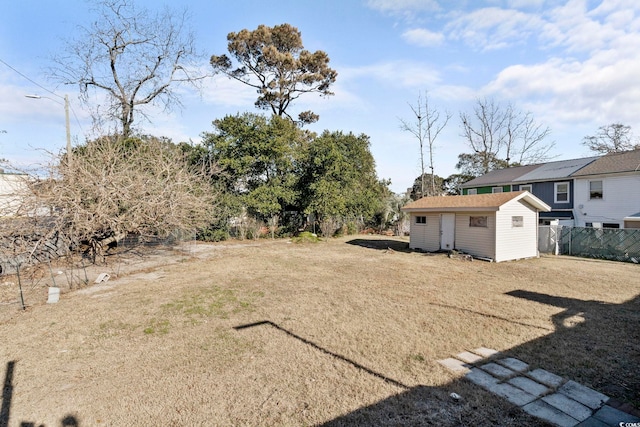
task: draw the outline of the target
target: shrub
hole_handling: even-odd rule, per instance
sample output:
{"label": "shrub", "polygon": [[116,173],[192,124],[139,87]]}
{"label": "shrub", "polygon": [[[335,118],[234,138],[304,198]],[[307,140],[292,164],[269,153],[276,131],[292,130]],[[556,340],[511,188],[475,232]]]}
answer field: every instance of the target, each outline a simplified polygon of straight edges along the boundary
{"label": "shrub", "polygon": [[310,232],[302,232],[297,236],[292,238],[292,242],[295,243],[316,243],[320,240],[317,236],[317,235]]}

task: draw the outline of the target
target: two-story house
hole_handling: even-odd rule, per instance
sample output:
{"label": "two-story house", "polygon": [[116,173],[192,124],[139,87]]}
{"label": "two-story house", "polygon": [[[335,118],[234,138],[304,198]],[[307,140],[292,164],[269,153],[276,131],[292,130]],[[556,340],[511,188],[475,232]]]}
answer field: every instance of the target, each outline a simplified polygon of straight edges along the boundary
{"label": "two-story house", "polygon": [[583,227],[628,228],[640,228],[640,150],[634,150],[620,153],[612,153],[601,157],[572,174],[574,181],[574,187],[575,225]]}
{"label": "two-story house", "polygon": [[463,194],[480,194],[484,193],[527,190],[551,207],[551,212],[540,212],[540,224],[547,224],[556,219],[561,225],[576,225],[575,220],[574,200],[575,184],[573,174],[598,159],[599,157],[583,158],[549,162],[535,165],[522,166],[493,171],[472,180],[462,185]]}

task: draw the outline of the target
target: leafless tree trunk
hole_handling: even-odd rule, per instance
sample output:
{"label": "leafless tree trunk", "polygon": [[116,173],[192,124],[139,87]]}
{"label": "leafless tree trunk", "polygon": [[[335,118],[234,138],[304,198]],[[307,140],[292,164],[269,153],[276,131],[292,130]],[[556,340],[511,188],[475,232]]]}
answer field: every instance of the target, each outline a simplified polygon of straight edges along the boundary
{"label": "leafless tree trunk", "polygon": [[441,121],[439,110],[430,108],[428,92],[425,92],[424,103],[421,95],[418,96],[417,106],[409,105],[417,121],[413,123],[400,119],[402,130],[410,132],[418,139],[420,147],[421,175],[421,197],[425,195],[425,170],[424,147],[425,141],[428,146],[429,154],[429,166],[431,170],[431,194],[436,194],[436,186],[434,176],[434,150],[435,142],[440,133],[447,124],[452,115],[446,111]]}
{"label": "leafless tree trunk", "polygon": [[517,163],[526,164],[538,162],[550,158],[549,151],[555,143],[544,144],[545,140],[550,135],[550,128],[536,124],[530,112],[524,113],[515,109],[511,102],[505,107],[500,106],[494,99],[477,100],[472,114],[460,113],[463,135],[469,146],[481,164],[482,174],[490,171],[493,165],[502,161],[507,167],[513,163],[514,156],[519,159]]}
{"label": "leafless tree trunk", "polygon": [[166,9],[160,13],[135,8],[133,0],[99,0],[95,2],[98,16],[90,27],[81,27],[81,37],[68,43],[64,54],[53,58],[55,66],[51,71],[52,78],[66,84],[78,84],[83,100],[88,103],[95,90],[107,94],[108,100],[105,111],[100,111],[100,107],[96,107],[95,122],[100,123],[106,116],[119,122],[119,132],[126,137],[131,134],[136,112],[144,114],[140,108],[145,105],[156,104],[166,109],[181,105],[174,87],[183,82],[194,84],[204,77],[189,70],[191,61],[197,57],[193,35],[186,27],[186,12],[179,13]]}

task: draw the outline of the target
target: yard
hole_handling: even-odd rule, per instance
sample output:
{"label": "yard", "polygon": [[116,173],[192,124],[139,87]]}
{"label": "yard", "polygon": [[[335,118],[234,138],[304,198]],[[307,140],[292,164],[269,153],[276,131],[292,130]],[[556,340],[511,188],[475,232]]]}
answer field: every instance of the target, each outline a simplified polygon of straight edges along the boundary
{"label": "yard", "polygon": [[[476,347],[490,347],[595,389],[618,400],[640,406],[640,271],[638,265],[565,257],[549,257],[496,264],[407,251],[407,239],[370,236],[350,236],[325,242],[301,244],[269,240],[198,246],[194,258],[177,254],[172,261],[131,274],[115,276],[108,282],[65,293],[57,304],[35,304],[20,312],[16,304],[1,306],[0,337],[0,373],[5,379],[0,426],[18,426],[25,422],[43,426],[225,425],[409,425],[538,426],[541,422],[443,368],[436,361]],[[450,398],[452,391],[463,397],[458,402]]]}

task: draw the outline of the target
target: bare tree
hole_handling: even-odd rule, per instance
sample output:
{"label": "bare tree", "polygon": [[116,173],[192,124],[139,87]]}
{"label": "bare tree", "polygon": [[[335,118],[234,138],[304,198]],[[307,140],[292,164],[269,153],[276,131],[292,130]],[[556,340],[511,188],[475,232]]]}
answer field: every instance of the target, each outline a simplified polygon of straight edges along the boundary
{"label": "bare tree", "polygon": [[[532,113],[517,111],[511,103],[503,107],[494,100],[485,98],[477,100],[472,114],[460,113],[463,136],[473,151],[470,155],[478,165],[480,173],[488,173],[495,165],[504,163],[507,167],[513,163],[524,164],[534,163],[550,158],[549,151],[555,143],[544,143],[550,133],[550,129],[535,122]],[[514,157],[518,159],[517,163],[513,161]]]}
{"label": "bare tree", "polygon": [[592,151],[603,154],[619,152],[637,149],[640,149],[640,144],[637,140],[634,142],[630,126],[619,123],[613,123],[608,125],[599,127],[598,132],[593,136],[587,136],[583,138],[583,145],[587,146]]}
{"label": "bare tree", "polygon": [[174,89],[180,83],[196,84],[203,76],[189,72],[190,62],[197,57],[193,35],[187,27],[187,11],[179,13],[166,9],[159,13],[135,8],[133,0],[95,0],[97,16],[90,27],[80,27],[81,35],[75,40],[68,42],[64,54],[54,57],[54,67],[51,72],[53,78],[66,84],[78,84],[83,101],[89,103],[94,90],[106,94],[108,101],[105,107],[98,106],[93,119],[101,123],[103,115],[118,122],[122,134],[126,137],[131,134],[136,111],[144,115],[141,107],[154,104],[169,110],[176,105],[181,106],[180,101]]}
{"label": "bare tree", "polygon": [[105,137],[74,149],[74,163],[71,167],[57,158],[49,168],[48,178],[32,177],[26,183],[19,212],[20,217],[29,218],[34,227],[45,224],[48,232],[38,244],[43,244],[51,235],[58,234],[74,249],[81,249],[94,257],[103,255],[107,245],[120,239],[129,233],[145,236],[164,237],[175,231],[191,231],[209,225],[214,218],[216,199],[208,177],[189,166],[182,154],[172,143],[152,137],[123,139],[114,137]]}
{"label": "bare tree", "polygon": [[434,170],[434,151],[435,141],[451,117],[451,113],[445,112],[442,119],[438,110],[430,107],[428,92],[425,92],[424,101],[419,93],[417,105],[409,105],[415,117],[416,121],[412,123],[400,118],[401,125],[401,129],[410,133],[418,139],[420,147],[421,175],[421,197],[427,194],[425,187],[425,178],[427,175],[425,171],[424,146],[426,142],[428,149],[430,174],[430,194],[434,195],[437,194]]}

